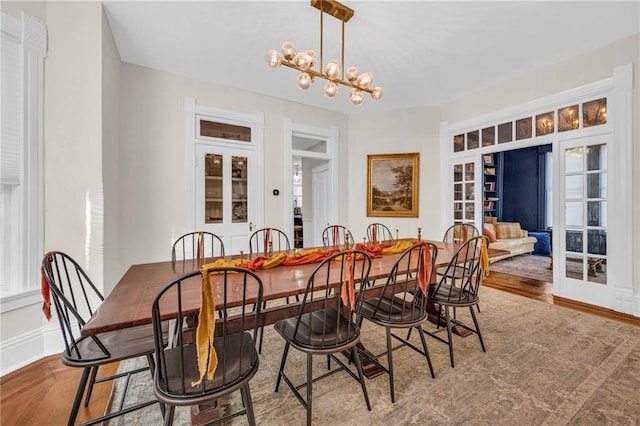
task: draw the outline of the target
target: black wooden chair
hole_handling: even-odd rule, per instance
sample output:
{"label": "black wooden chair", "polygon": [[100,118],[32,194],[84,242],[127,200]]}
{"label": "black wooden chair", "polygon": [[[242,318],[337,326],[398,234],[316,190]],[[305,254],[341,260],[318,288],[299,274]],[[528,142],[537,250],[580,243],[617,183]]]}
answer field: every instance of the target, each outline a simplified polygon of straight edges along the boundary
{"label": "black wooden chair", "polygon": [[375,242],[396,241],[390,229],[385,225],[381,223],[372,223],[368,225],[366,232],[367,232],[367,238],[369,242]]}
{"label": "black wooden chair", "polygon": [[[363,297],[363,289],[367,280],[372,261],[365,252],[348,250],[333,254],[316,267],[308,281],[297,316],[276,322],[274,328],[286,341],[276,384],[275,391],[279,390],[281,379],[285,382],[307,411],[307,426],[312,424],[312,383],[344,370],[360,383],[368,410],[371,410],[360,360],[360,351],[357,345],[360,340],[360,314]],[[305,384],[294,385],[284,371],[290,346],[307,354],[307,375]],[[312,365],[313,355],[327,355],[329,371],[317,378],[312,378]],[[334,354],[349,351],[357,370],[357,375]],[[298,390],[306,386],[306,401]],[[338,364],[338,368],[330,369],[331,358]],[[343,291],[347,296],[353,290],[353,299],[346,296],[342,297]],[[340,284],[334,285],[337,276]],[[351,272],[353,279],[351,283]]]}
{"label": "black wooden chair", "polygon": [[194,259],[209,258],[224,257],[225,253],[224,244],[221,238],[217,235],[210,232],[202,231],[197,231],[183,234],[173,243],[171,257],[173,261],[187,259]]}
{"label": "black wooden chair", "polygon": [[[86,389],[85,408],[89,405],[94,384],[150,370],[152,374],[155,366],[153,357],[154,347],[153,331],[151,326],[141,326],[97,334],[86,338],[80,335],[82,329],[104,299],[102,295],[79,264],[67,254],[57,251],[46,253],[42,262],[43,284],[43,292],[50,294],[59,321],[65,348],[62,354],[62,362],[65,366],[84,368],[69,417],[69,425],[75,424],[83,395]],[[97,373],[100,366],[146,355],[148,367],[140,368],[97,379]],[[85,423],[88,425],[100,423],[109,419],[120,416],[156,403],[155,399],[118,410]],[[165,345],[167,340],[166,329],[158,329],[158,345]],[[121,400],[126,398],[126,385]]]}
{"label": "black wooden chair", "polygon": [[291,248],[289,239],[284,232],[276,228],[268,228],[259,229],[252,233],[249,239],[249,243],[250,253],[261,253],[266,254],[269,250],[269,242],[271,242],[271,250],[275,252],[282,251],[289,251]]}
{"label": "black wooden chair", "polygon": [[[153,325],[156,339],[155,350],[157,365],[154,383],[154,392],[160,403],[166,405],[164,425],[172,425],[175,406],[186,406],[210,403],[224,396],[240,390],[243,408],[232,413],[225,413],[214,422],[221,422],[246,413],[250,425],[255,425],[249,382],[258,370],[259,362],[255,339],[260,315],[263,290],[261,279],[254,273],[240,267],[208,268],[206,282],[210,282],[209,292],[203,290],[203,274],[199,271],[188,273],[168,283],[157,295],[152,306]],[[212,339],[218,363],[212,378],[205,377],[201,380],[196,348],[197,329],[183,329],[169,346],[163,346],[160,335],[162,328],[169,317],[179,325],[188,322],[193,315],[193,307],[184,305],[187,298],[180,296],[194,292],[202,292],[203,301],[196,325],[206,327],[203,321],[215,321],[215,338],[209,333],[213,328],[202,330],[207,339]],[[229,295],[241,295],[242,300],[234,302],[229,300]],[[216,320],[215,310],[226,313],[221,318]],[[211,353],[205,361],[207,370],[212,360]],[[257,307],[254,312],[252,303]]]}
{"label": "black wooden chair", "polygon": [[[482,278],[481,253],[484,236],[479,236],[467,240],[457,251],[452,258],[444,273],[437,284],[430,286],[428,302],[438,305],[437,330],[425,329],[425,333],[448,345],[451,365],[454,368],[454,360],[452,330],[453,326],[461,327],[476,334],[479,339],[483,352],[486,352],[485,346],[473,307],[479,305],[479,290]],[[474,324],[474,329],[451,317],[450,309],[468,307]],[[443,309],[445,316],[446,328],[441,328]],[[445,329],[448,338],[443,338],[438,334]],[[447,277],[457,277],[453,285]]]}
{"label": "black wooden chair", "polygon": [[330,225],[325,228],[322,233],[322,240],[324,248],[344,248],[348,238],[349,245],[355,245],[356,242],[354,241],[352,233],[345,227],[341,225]]}
{"label": "black wooden chair", "polygon": [[446,243],[456,243],[460,244],[465,242],[470,239],[474,238],[481,235],[477,228],[473,224],[467,223],[455,223],[446,230],[442,241]]}
{"label": "black wooden chair", "polygon": [[[437,245],[425,242],[419,242],[410,247],[402,253],[393,266],[380,296],[364,300],[362,308],[362,317],[380,326],[385,327],[387,348],[385,352],[376,356],[363,354],[389,375],[391,401],[395,403],[393,359],[393,350],[406,346],[425,356],[432,377],[436,378],[423,332],[422,324],[427,320],[426,303],[427,290],[434,276],[434,269],[437,253]],[[394,329],[413,329],[417,329],[421,340],[422,350],[406,340],[391,332]],[[387,356],[387,367],[383,366],[379,361],[382,356]],[[401,342],[400,346],[392,347],[392,337]]]}
{"label": "black wooden chair", "polygon": [[[275,252],[282,251],[288,251],[291,249],[290,245],[290,241],[284,232],[276,228],[270,228],[266,227],[258,230],[252,233],[249,239],[249,243],[250,253],[261,253],[266,256],[268,256],[269,249]],[[260,335],[259,340],[259,346],[258,353],[262,353],[264,329],[261,326],[259,330]],[[263,302],[262,309],[266,308],[266,302]],[[286,296],[286,303],[288,304],[290,299]],[[298,296],[296,296],[296,301],[299,301]],[[269,242],[271,242],[271,247],[269,246]]]}

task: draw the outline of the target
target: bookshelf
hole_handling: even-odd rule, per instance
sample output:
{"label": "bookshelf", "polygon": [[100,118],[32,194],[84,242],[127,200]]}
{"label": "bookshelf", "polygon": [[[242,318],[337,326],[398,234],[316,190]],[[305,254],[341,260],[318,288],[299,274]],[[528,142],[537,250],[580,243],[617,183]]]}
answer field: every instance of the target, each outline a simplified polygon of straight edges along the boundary
{"label": "bookshelf", "polygon": [[482,155],[483,171],[483,216],[499,217],[501,212],[500,198],[501,190],[501,175],[500,171],[501,155],[493,153]]}

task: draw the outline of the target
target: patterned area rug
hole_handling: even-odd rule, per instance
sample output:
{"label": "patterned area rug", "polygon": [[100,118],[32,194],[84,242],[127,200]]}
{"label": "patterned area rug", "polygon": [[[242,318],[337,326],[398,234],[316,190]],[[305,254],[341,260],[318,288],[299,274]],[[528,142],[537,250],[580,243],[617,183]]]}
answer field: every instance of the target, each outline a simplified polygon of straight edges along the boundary
{"label": "patterned area rug", "polygon": [[490,270],[513,275],[522,276],[527,278],[553,283],[553,272],[550,266],[550,257],[524,254],[497,261],[490,264]]}
{"label": "patterned area rug", "polygon": [[[640,329],[635,326],[536,301],[483,286],[481,293],[482,312],[477,315],[488,352],[483,353],[475,336],[466,337],[454,336],[455,368],[450,367],[447,346],[427,337],[436,375],[435,380],[430,377],[425,359],[407,347],[394,351],[396,403],[390,402],[388,376],[382,375],[366,382],[373,411],[367,411],[359,385],[344,372],[314,384],[313,405],[313,424],[354,425],[407,425],[411,424],[466,425],[606,425],[638,425],[640,417]],[[257,423],[265,425],[288,425],[305,423],[305,410],[284,384],[278,393],[273,392],[284,343],[271,326],[267,327],[259,371],[250,384]],[[162,421],[159,407],[155,405],[108,424],[113,425],[161,425]],[[381,353],[385,347],[384,330],[366,322],[362,332],[362,343],[374,353]],[[153,387],[150,374],[139,374],[128,394],[128,401],[153,398]],[[292,348],[286,370],[296,383],[304,381],[305,357]],[[189,411],[180,407],[176,412],[176,425],[189,424]],[[325,357],[315,357],[315,373],[325,372]],[[468,312],[459,309],[456,316],[463,322],[471,321]],[[240,405],[239,395],[234,395],[223,406]],[[240,416],[228,424],[246,424],[246,417]],[[114,400],[121,393],[123,385],[119,382],[114,389]],[[411,340],[419,346],[419,337],[413,332]]]}

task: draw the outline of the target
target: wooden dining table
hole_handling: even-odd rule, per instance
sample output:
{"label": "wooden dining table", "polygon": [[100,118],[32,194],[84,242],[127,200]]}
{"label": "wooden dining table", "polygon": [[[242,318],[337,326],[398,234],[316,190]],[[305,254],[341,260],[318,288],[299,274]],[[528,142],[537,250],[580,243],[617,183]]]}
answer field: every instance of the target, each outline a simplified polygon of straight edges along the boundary
{"label": "wooden dining table", "polygon": [[[156,296],[163,287],[171,281],[185,274],[198,270],[205,264],[212,263],[214,259],[205,258],[149,263],[132,265],[108,295],[94,314],[81,330],[83,337],[152,323],[151,307]],[[267,302],[294,296],[304,293],[308,279],[318,263],[291,266],[281,266],[270,269],[263,269],[256,271],[263,284],[263,300]],[[299,309],[299,304],[295,303],[274,305],[267,308],[261,314],[259,326],[272,324],[278,320],[295,316]],[[387,254],[372,259],[369,281],[386,279],[399,254]],[[448,265],[459,246],[438,241],[427,241],[433,243],[439,248],[434,268]],[[200,286],[194,285],[191,290],[182,295],[186,305],[195,313],[199,311],[201,293]],[[373,297],[379,294],[382,286],[368,286],[366,297]],[[229,261],[239,256],[228,256]],[[200,280],[196,275],[192,280]],[[233,291],[228,293],[233,297]],[[238,295],[238,304],[241,299]]]}

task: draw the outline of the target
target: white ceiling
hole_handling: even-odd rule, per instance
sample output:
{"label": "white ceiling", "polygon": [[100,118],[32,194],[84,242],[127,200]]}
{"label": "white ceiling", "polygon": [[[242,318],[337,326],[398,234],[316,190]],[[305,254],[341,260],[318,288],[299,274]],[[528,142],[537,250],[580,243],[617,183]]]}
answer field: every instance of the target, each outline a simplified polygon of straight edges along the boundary
{"label": "white ceiling", "polygon": [[[104,6],[121,58],[125,62],[345,113],[386,110],[442,104],[483,88],[634,34],[640,32],[640,1],[590,1],[586,2],[498,1],[342,1],[355,11],[355,16],[345,25],[345,61],[347,66],[355,65],[374,74],[374,84],[384,88],[384,98],[376,102],[366,94],[363,106],[355,107],[348,101],[348,89],[342,86],[334,99],[326,99],[321,92],[325,81],[318,80],[307,92],[296,87],[296,71],[288,68],[270,69],[265,62],[265,53],[271,49],[279,49],[283,42],[292,41],[301,49],[319,50],[319,11],[311,6],[309,0],[264,1],[198,1],[194,2],[140,1],[105,1]],[[340,21],[325,15],[324,61],[340,57]]]}

